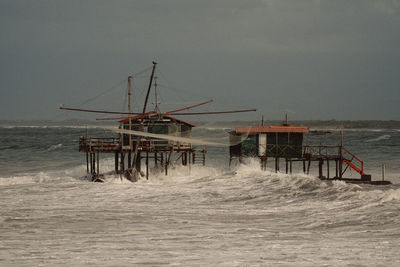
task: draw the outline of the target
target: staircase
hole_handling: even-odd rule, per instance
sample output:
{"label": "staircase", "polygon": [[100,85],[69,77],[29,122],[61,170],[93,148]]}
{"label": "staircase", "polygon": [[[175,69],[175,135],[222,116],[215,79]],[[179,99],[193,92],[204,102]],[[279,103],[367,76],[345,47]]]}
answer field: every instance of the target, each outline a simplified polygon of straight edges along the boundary
{"label": "staircase", "polygon": [[345,169],[343,170],[342,175],[344,174],[349,167],[354,170],[361,175],[361,179],[364,180],[371,180],[371,175],[366,174],[364,171],[364,162],[358,158],[344,147],[342,147],[342,152],[343,162],[347,165]]}

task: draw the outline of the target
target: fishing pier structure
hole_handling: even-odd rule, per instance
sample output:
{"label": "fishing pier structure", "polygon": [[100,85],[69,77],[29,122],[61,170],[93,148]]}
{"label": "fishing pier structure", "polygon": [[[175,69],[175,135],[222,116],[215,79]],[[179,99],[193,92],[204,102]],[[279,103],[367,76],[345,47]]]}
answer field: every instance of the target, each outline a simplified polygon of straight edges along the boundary
{"label": "fishing pier structure", "polygon": [[[99,167],[99,162],[100,154],[106,153],[110,153],[114,154],[115,161],[114,168],[114,173],[124,175],[129,181],[137,181],[140,175],[149,178],[149,171],[150,161],[153,160],[153,166],[167,175],[169,166],[179,162],[185,166],[197,163],[205,164],[207,150],[205,145],[201,146],[194,146],[190,143],[180,142],[165,140],[144,136],[133,136],[130,134],[121,133],[118,138],[97,138],[80,136],[79,151],[86,153],[87,171],[91,176],[93,181],[101,181],[101,175]],[[120,128],[126,130],[130,129],[152,134],[162,134],[189,138],[191,135],[191,129],[194,125],[166,115],[148,113],[120,121]],[[145,160],[145,174],[142,168],[142,161]]]}
{"label": "fishing pier structure", "polygon": [[[276,172],[280,172],[280,160],[285,161],[285,173],[292,173],[293,169],[293,162],[302,162],[303,173],[310,174],[311,162],[318,162],[318,177],[323,180],[340,180],[351,183],[382,185],[390,184],[390,181],[373,181],[370,174],[365,173],[365,163],[343,146],[343,132],[325,131],[311,131],[308,127],[300,126],[293,126],[289,125],[286,116],[286,121],[280,126],[265,126],[262,121],[261,126],[245,126],[237,127],[231,133],[230,159],[229,164],[231,165],[234,160],[241,162],[247,157],[257,157],[260,159],[261,169],[266,170],[268,160],[274,161],[274,168]],[[305,145],[304,142],[305,137],[311,135],[329,135],[331,134],[340,134],[341,138],[340,144],[334,145]],[[355,171],[359,176],[359,178],[346,178],[345,174],[350,169]],[[236,141],[244,136],[248,137],[242,142],[239,143]],[[334,173],[330,172],[332,167],[334,167]]]}
{"label": "fishing pier structure", "polygon": [[[101,138],[81,136],[79,142],[79,151],[86,153],[86,160],[87,172],[93,182],[103,182],[103,175],[100,170],[100,155],[104,153],[114,154],[115,162],[113,172],[134,182],[144,175],[148,180],[151,160],[154,162],[153,167],[159,171],[164,171],[166,176],[170,166],[179,163],[190,168],[192,164],[200,164],[205,165],[207,149],[205,141],[192,138],[192,129],[195,125],[177,118],[175,116],[203,115],[248,112],[257,111],[254,109],[207,112],[181,112],[213,102],[213,99],[195,105],[187,106],[178,109],[165,112],[160,112],[157,90],[157,80],[155,74],[157,62],[153,62],[152,69],[142,112],[133,112],[132,101],[132,92],[133,76],[128,76],[128,112],[97,110],[85,109],[60,106],[62,110],[122,115],[125,117],[111,118],[100,118],[96,120],[113,120],[119,122],[119,129],[111,129],[120,135],[113,137]],[[154,84],[154,111],[147,111],[147,106],[151,89]],[[145,163],[145,173],[142,169],[143,159]]]}

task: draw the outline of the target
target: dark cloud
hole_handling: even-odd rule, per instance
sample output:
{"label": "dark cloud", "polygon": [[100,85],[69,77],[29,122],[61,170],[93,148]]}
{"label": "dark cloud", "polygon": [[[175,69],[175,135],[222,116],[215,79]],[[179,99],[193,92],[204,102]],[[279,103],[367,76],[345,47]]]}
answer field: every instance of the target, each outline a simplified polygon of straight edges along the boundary
{"label": "dark cloud", "polygon": [[[398,33],[400,26],[399,1],[331,1],[325,0],[261,1],[190,1],[186,0],[150,1],[0,1],[0,118],[29,119],[54,118],[59,103],[78,103],[99,93],[125,78],[129,74],[149,66],[153,59],[160,62],[160,71],[167,80],[159,82],[188,92],[179,96],[160,87],[165,102],[202,100],[200,96],[215,98],[222,107],[256,107],[268,118],[280,118],[286,110],[291,110],[295,119],[400,119],[400,114],[397,107],[400,97],[398,70],[400,66],[400,37]],[[96,104],[108,108],[121,109],[122,95],[114,94]],[[144,88],[146,80],[137,80],[138,92]],[[253,114],[239,118],[255,119]]]}

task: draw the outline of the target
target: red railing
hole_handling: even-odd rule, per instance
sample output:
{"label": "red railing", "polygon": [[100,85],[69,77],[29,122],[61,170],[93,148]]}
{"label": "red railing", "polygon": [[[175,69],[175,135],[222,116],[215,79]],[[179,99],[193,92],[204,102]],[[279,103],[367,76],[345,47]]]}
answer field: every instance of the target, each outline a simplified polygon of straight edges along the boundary
{"label": "red railing", "polygon": [[[342,153],[343,161],[349,166],[361,175],[364,175],[364,162],[358,158],[344,147],[342,147]],[[345,156],[351,156],[351,159],[350,159]],[[356,160],[355,161],[355,162],[352,161]]]}

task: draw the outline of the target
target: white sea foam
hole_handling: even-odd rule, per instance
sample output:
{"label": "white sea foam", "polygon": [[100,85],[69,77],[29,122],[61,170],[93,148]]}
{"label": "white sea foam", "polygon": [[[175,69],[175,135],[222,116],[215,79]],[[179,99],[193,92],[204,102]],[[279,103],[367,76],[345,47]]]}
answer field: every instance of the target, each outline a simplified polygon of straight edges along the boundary
{"label": "white sea foam", "polygon": [[376,138],[370,139],[365,142],[375,142],[385,140],[387,140],[391,138],[391,135],[385,134],[386,135],[382,135]]}
{"label": "white sea foam", "polygon": [[53,151],[58,149],[62,147],[64,145],[60,143],[60,144],[53,145],[48,148],[47,151]]}

